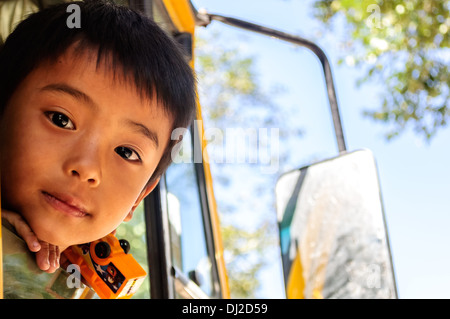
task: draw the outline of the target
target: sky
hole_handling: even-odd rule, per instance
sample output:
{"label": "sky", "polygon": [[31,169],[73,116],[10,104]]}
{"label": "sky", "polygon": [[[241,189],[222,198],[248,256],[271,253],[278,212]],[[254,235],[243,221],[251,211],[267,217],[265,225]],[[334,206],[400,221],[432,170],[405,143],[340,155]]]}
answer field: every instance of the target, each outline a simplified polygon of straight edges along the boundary
{"label": "sky", "polygon": [[[283,0],[192,0],[197,9],[204,8],[210,13],[220,14],[245,20],[304,37],[313,41],[325,51],[331,63],[346,143],[349,151],[366,148],[373,152],[377,164],[385,215],[399,298],[450,298],[450,250],[447,245],[450,241],[450,220],[448,195],[450,180],[449,154],[450,128],[442,129],[429,144],[409,130],[394,140],[388,141],[383,137],[388,128],[363,116],[362,111],[367,108],[374,109],[380,105],[380,86],[372,82],[356,87],[356,80],[363,75],[362,71],[344,64],[338,66],[337,61],[342,52],[338,44],[332,36],[318,34],[318,23],[312,16],[311,1]],[[218,31],[225,41],[236,40],[244,52],[255,57],[259,79],[264,86],[282,85],[286,92],[275,100],[288,110],[297,109],[291,120],[296,121],[305,134],[292,147],[293,163],[298,162],[297,168],[312,160],[324,159],[338,154],[320,63],[313,54],[303,48],[298,48],[278,40],[234,28],[215,21],[201,33]],[[262,285],[257,296],[261,298],[285,298],[280,260],[275,260],[261,273]]]}

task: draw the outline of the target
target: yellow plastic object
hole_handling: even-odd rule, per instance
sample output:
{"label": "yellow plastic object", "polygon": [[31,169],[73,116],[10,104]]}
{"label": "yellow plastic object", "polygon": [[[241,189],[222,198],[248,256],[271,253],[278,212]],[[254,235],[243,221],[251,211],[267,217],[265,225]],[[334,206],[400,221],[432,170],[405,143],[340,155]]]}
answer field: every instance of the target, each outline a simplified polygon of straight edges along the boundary
{"label": "yellow plastic object", "polygon": [[129,299],[137,290],[144,280],[147,274],[144,270],[127,250],[128,242],[123,240],[119,241],[115,236],[110,234],[97,241],[85,244],[72,246],[65,250],[64,254],[72,264],[77,264],[80,268],[81,275],[97,294],[101,299]]}

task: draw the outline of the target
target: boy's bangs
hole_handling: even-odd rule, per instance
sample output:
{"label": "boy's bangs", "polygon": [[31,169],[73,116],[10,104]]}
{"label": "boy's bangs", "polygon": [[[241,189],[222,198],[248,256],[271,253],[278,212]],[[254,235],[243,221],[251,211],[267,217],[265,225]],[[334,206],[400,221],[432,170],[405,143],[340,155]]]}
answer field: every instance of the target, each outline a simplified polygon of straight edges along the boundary
{"label": "boy's bangs", "polygon": [[149,73],[142,69],[136,68],[136,64],[132,64],[133,59],[125,60],[121,59],[119,55],[108,47],[101,44],[94,44],[82,37],[81,39],[77,40],[71,52],[74,58],[86,59],[90,62],[95,63],[97,71],[104,70],[104,72],[113,77],[113,81],[122,85],[127,86],[131,89],[134,89],[141,99],[151,101],[155,99],[159,104],[163,106],[166,114],[173,115],[168,104],[163,100],[158,98],[162,93],[156,91],[156,85],[149,76]]}

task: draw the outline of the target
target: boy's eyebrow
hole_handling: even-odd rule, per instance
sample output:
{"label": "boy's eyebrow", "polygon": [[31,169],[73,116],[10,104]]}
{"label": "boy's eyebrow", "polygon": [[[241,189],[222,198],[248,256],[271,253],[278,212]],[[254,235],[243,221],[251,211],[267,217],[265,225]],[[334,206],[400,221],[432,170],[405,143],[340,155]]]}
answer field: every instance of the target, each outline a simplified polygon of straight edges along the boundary
{"label": "boy's eyebrow", "polygon": [[127,119],[123,122],[128,126],[135,127],[140,132],[144,135],[151,140],[156,147],[157,149],[159,146],[159,141],[158,136],[155,132],[151,130],[143,124],[136,122],[133,121],[129,119]]}
{"label": "boy's eyebrow", "polygon": [[65,93],[70,95],[75,98],[79,100],[83,100],[86,104],[91,106],[95,108],[97,108],[96,104],[88,95],[81,91],[73,87],[63,83],[53,83],[55,84],[50,84],[45,86],[40,90],[43,91],[57,91]]}

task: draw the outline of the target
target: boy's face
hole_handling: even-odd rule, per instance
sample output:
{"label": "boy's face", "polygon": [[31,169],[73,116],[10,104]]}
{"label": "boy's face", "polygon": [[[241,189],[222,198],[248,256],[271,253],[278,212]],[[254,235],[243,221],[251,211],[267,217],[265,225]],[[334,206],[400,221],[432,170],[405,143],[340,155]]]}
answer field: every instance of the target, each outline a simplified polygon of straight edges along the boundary
{"label": "boy's face", "polygon": [[96,58],[85,54],[76,58],[69,49],[56,63],[43,65],[32,71],[18,87],[5,108],[0,124],[1,152],[1,186],[3,207],[21,213],[40,239],[61,247],[93,241],[110,233],[124,220],[131,218],[131,213],[143,197],[149,193],[155,185],[146,185],[161,158],[170,138],[171,119],[157,103],[141,98],[133,85],[113,78],[113,73],[102,65],[96,71]]}

